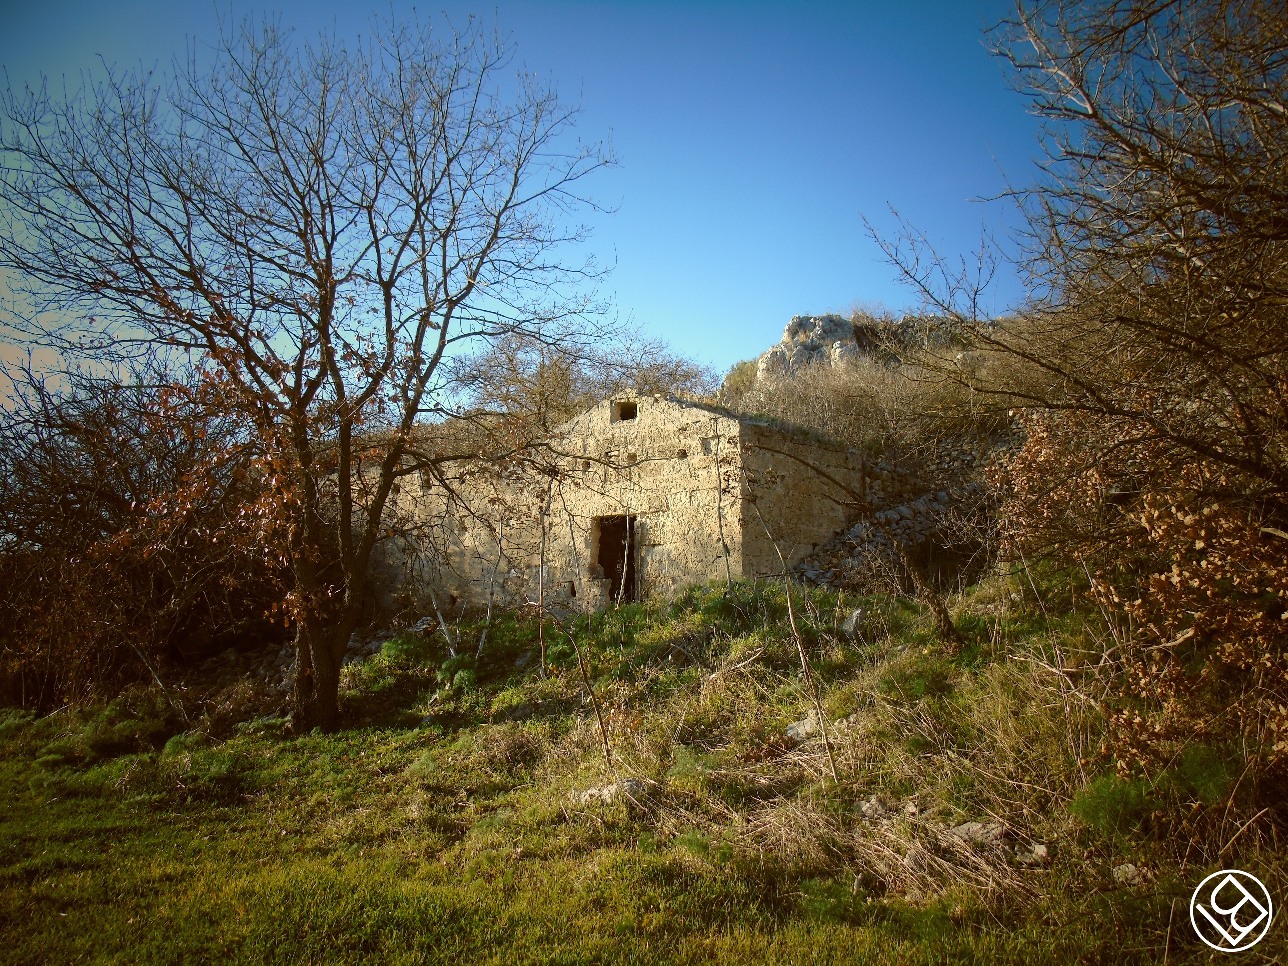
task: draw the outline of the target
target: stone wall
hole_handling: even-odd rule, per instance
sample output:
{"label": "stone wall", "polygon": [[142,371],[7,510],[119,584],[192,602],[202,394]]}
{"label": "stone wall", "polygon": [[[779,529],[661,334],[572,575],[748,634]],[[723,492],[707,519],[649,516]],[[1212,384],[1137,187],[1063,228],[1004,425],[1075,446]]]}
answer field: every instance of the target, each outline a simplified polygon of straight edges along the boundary
{"label": "stone wall", "polygon": [[738,420],[722,411],[678,403],[660,396],[631,400],[609,400],[563,426],[558,445],[568,454],[566,474],[556,487],[549,518],[548,564],[558,574],[556,579],[573,582],[584,606],[601,606],[613,593],[612,561],[605,559],[605,537],[615,518],[631,518],[637,552],[633,585],[625,589],[624,597],[673,594],[685,586],[724,576],[726,555],[733,576],[742,572],[741,547],[735,537],[741,526],[736,481],[740,474]]}
{"label": "stone wall", "polygon": [[599,609],[612,601],[672,595],[691,585],[732,578],[777,574],[796,565],[865,517],[909,498],[912,481],[896,468],[882,463],[868,464],[861,454],[717,408],[661,397],[609,400],[565,424],[549,441],[555,456],[549,474],[530,469],[500,474],[473,468],[443,485],[409,479],[399,496],[401,513],[415,521],[414,531],[386,560],[386,578],[416,610],[494,603],[509,606],[536,601],[541,594],[554,609]]}
{"label": "stone wall", "polygon": [[939,447],[913,466],[878,463],[870,473],[873,513],[861,515],[796,565],[794,573],[807,582],[858,589],[884,582],[904,571],[903,560],[913,560],[930,582],[949,588],[981,571],[991,560],[996,493],[987,482],[987,467],[1019,443],[1015,437],[1005,432],[988,437],[941,440]]}
{"label": "stone wall", "polygon": [[550,441],[557,475],[530,472],[505,475],[478,471],[449,480],[450,488],[426,484],[404,502],[419,522],[418,534],[389,556],[387,581],[401,567],[400,585],[419,610],[434,605],[429,594],[438,594],[442,606],[485,603],[489,599],[511,605],[534,601],[543,592],[549,605],[591,609],[602,607],[612,599],[673,594],[691,584],[742,575],[739,420],[721,410],[678,403],[660,396],[607,401],[564,425]]}
{"label": "stone wall", "polygon": [[748,574],[778,573],[807,556],[860,513],[870,496],[868,468],[862,454],[824,443],[803,439],[765,425],[749,422],[742,424],[744,518],[746,522],[742,537],[744,563]]}

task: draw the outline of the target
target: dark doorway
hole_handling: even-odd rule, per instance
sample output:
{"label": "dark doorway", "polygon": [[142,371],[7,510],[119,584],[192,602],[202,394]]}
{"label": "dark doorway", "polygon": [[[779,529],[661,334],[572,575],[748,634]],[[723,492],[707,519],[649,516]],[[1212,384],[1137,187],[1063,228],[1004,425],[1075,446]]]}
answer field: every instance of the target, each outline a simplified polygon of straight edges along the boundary
{"label": "dark doorway", "polygon": [[596,562],[609,582],[610,601],[632,602],[638,599],[636,565],[636,517],[631,515],[596,518],[598,552]]}

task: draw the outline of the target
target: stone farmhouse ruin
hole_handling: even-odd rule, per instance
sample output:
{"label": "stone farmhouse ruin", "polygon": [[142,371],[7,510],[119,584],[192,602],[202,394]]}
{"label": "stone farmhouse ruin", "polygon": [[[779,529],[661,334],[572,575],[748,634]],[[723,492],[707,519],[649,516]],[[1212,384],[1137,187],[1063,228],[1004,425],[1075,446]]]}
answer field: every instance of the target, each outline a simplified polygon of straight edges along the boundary
{"label": "stone farmhouse ruin", "polygon": [[854,520],[860,507],[886,503],[894,479],[880,467],[869,467],[862,454],[720,408],[663,396],[609,399],[569,421],[551,435],[549,463],[499,473],[472,468],[452,480],[430,483],[410,477],[399,497],[401,508],[418,522],[418,536],[386,560],[384,585],[398,588],[403,603],[423,610],[542,602],[546,607],[589,610],[624,601],[671,595],[692,584],[782,573]]}

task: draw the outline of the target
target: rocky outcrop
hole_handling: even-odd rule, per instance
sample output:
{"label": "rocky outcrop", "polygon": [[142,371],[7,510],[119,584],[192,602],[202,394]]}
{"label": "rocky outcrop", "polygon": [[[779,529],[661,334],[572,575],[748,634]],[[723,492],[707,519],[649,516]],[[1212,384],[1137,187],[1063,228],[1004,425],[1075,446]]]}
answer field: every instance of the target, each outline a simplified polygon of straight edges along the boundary
{"label": "rocky outcrop", "polygon": [[[890,362],[897,361],[909,347],[944,347],[959,344],[953,320],[940,317],[911,314],[899,318],[856,315],[850,319],[835,314],[794,316],[788,323],[780,341],[756,359],[756,379],[783,378],[816,366],[838,366],[866,357],[875,357]],[[958,352],[958,365],[978,367],[985,359],[979,352]]]}
{"label": "rocky outcrop", "polygon": [[787,376],[814,365],[836,365],[859,357],[861,348],[856,326],[840,316],[830,314],[819,316],[800,315],[792,318],[785,329],[781,341],[758,357],[756,366],[758,379]]}

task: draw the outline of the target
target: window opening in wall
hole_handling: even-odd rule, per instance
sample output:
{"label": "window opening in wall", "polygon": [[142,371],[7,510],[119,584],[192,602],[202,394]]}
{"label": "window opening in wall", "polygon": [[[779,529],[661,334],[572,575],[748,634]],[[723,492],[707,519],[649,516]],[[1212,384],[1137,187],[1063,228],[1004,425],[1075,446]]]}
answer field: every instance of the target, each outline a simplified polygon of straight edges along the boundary
{"label": "window opening in wall", "polygon": [[596,562],[609,582],[609,596],[612,601],[631,602],[638,600],[636,516],[632,515],[597,517],[593,520],[595,532]]}
{"label": "window opening in wall", "polygon": [[613,421],[619,421],[636,420],[638,413],[638,406],[637,401],[618,401],[613,404]]}

